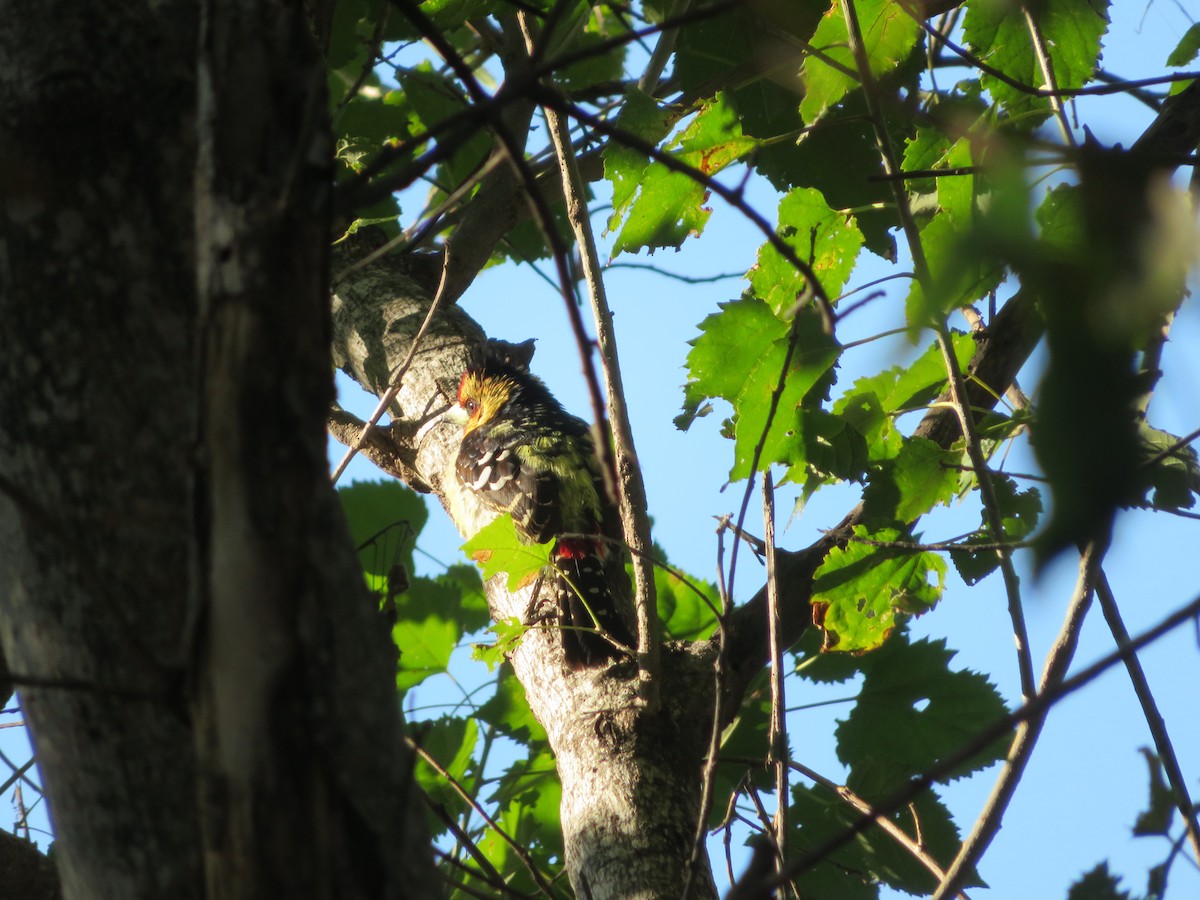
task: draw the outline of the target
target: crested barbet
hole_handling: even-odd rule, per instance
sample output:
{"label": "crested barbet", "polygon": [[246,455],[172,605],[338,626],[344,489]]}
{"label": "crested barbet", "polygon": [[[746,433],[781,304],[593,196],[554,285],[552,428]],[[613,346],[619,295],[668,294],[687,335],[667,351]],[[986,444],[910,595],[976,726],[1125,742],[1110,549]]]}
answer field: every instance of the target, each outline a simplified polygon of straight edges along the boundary
{"label": "crested barbet", "polygon": [[460,532],[468,539],[501,514],[509,513],[522,540],[544,544],[552,542],[551,565],[542,575],[534,602],[548,597],[558,619],[566,661],[573,667],[596,665],[619,657],[633,642],[612,588],[613,580],[625,577],[621,557],[604,538],[616,537],[615,520],[587,424],[564,410],[539,378],[505,360],[490,358],[462,375],[451,419],[464,424],[458,453],[452,453],[443,480],[449,511]]}

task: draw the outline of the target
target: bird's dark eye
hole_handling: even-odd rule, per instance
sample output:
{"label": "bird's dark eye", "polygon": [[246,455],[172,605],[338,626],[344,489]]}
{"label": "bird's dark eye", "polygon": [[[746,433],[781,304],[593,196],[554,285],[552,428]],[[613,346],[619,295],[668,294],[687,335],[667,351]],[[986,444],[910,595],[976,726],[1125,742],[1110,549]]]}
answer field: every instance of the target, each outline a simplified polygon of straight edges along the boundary
{"label": "bird's dark eye", "polygon": [[467,399],[463,404],[464,409],[471,415],[473,415],[478,411],[479,405],[477,401],[473,399]]}

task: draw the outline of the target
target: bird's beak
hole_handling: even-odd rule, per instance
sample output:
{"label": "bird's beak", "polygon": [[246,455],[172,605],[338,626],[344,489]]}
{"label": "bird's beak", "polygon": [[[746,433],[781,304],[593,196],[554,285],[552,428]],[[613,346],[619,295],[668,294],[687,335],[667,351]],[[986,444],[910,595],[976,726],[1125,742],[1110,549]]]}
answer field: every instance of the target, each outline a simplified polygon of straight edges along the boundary
{"label": "bird's beak", "polygon": [[456,404],[450,407],[442,416],[443,420],[451,424],[461,427],[466,425],[469,420],[469,415],[466,410]]}

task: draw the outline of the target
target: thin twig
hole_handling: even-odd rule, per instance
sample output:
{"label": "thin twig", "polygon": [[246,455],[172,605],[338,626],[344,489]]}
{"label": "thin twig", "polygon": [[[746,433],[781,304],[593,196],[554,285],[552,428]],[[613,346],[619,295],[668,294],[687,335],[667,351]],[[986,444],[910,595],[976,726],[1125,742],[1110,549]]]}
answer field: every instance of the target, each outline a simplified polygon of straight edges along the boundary
{"label": "thin twig", "polygon": [[789,800],[787,763],[789,757],[785,714],[786,704],[783,664],[783,652],[776,563],[774,486],[769,466],[763,473],[763,513],[766,560],[768,631],[771,670],[771,706],[769,736],[769,760],[775,769],[776,812],[772,823],[776,849],[776,867],[781,873],[786,861],[787,816]]}
{"label": "thin twig", "polygon": [[[445,853],[443,857],[449,863],[471,877],[478,878],[503,895],[525,898],[532,896],[515,890],[505,884],[503,877],[477,845],[444,807],[427,794],[422,794],[426,806],[447,828],[456,839],[456,850],[453,854]],[[457,847],[462,847],[479,866],[479,870],[472,870],[458,858]]]}
{"label": "thin twig", "polygon": [[[932,323],[947,372],[950,395],[966,444],[968,455],[976,472],[981,499],[989,529],[996,540],[1001,540],[1004,534],[1001,514],[973,417],[968,407],[966,385],[954,351],[952,339],[944,317],[939,317]],[[871,70],[853,0],[840,0],[847,27],[849,45],[860,72],[864,96],[873,125],[885,173],[895,175],[900,169],[879,104],[878,87]],[[1027,700],[1033,696],[1036,686],[1027,630],[1020,598],[1019,581],[1010,554],[998,549],[997,555],[1004,582],[1016,649],[1023,698]],[[907,194],[902,183],[893,181],[892,185],[899,219],[908,241],[917,278],[926,296],[932,296],[934,285]]]}
{"label": "thin twig", "polygon": [[[1000,828],[1001,820],[1012,798],[1044,725],[1046,709],[1027,717],[1018,726],[1003,767],[983,808],[972,829],[938,887],[933,900],[942,900],[959,890]],[[1094,543],[1087,546],[1081,555],[1077,580],[1064,623],[1046,659],[1037,697],[1047,696],[1064,685],[1063,680],[1076,651],[1083,621],[1091,605],[1105,548]]]}
{"label": "thin twig", "polygon": [[411,343],[407,353],[389,387],[380,398],[370,418],[364,425],[358,437],[348,449],[331,476],[331,480],[335,485],[353,458],[366,442],[371,432],[389,405],[399,392],[404,377],[410,367],[418,349],[441,304],[451,264],[451,245],[447,242],[444,247],[443,264],[439,286],[423,322]]}
{"label": "thin twig", "polygon": [[1027,4],[1022,3],[1020,7],[1035,53],[1045,86],[1054,92],[1048,99],[1060,127],[1064,141],[1068,146],[1075,147],[1076,141],[1062,101],[1062,96],[1058,93],[1057,82],[1054,74],[1052,61],[1042,33]]}
{"label": "thin twig", "polygon": [[[1200,863],[1200,826],[1197,821],[1197,811],[1190,794],[1164,720],[1158,708],[1144,671],[1135,652],[1125,657],[1125,665],[1136,695],[1140,703],[1166,777],[1175,797],[1195,859]],[[1129,638],[1117,602],[1104,572],[1100,570],[1096,588],[1100,607],[1118,648],[1128,646]]]}
{"label": "thin twig", "polygon": [[454,777],[416,741],[406,736],[405,741],[413,751],[419,755],[464,801],[469,804],[488,826],[494,832],[510,847],[529,872],[540,892],[547,897],[556,898],[554,891],[528,853],[527,849],[513,838],[503,829],[498,824]]}
{"label": "thin twig", "polygon": [[[632,552],[637,620],[637,652],[640,696],[651,714],[657,712],[660,702],[658,684],[660,640],[656,592],[652,568],[646,557],[653,552],[644,483],[636,453],[621,374],[611,310],[608,305],[595,238],[586,206],[583,185],[566,121],[555,109],[542,107],[559,164],[568,218],[579,250],[582,269],[592,308],[598,345],[606,380],[610,427],[612,435],[617,495],[625,540]],[[527,47],[532,55],[535,40],[529,14],[522,10],[518,16]]]}
{"label": "thin twig", "polygon": [[732,601],[724,577],[724,527],[717,527],[717,574],[719,595],[722,603],[718,648],[713,667],[713,716],[711,725],[708,750],[703,770],[700,803],[693,843],[681,900],[688,900],[702,858],[707,830],[707,822],[713,799],[713,790],[717,768],[722,731],[723,698],[727,668],[727,624],[732,608]]}
{"label": "thin twig", "polygon": [[[663,28],[649,60],[637,84],[638,89],[652,96],[656,94],[660,79],[668,61],[674,52],[679,29],[673,28]],[[687,11],[691,0],[673,0],[666,19],[676,19]]]}
{"label": "thin twig", "polygon": [[[940,880],[944,877],[944,871],[938,862],[916,841],[886,815],[877,814],[870,803],[846,786],[838,784],[800,763],[792,761],[790,767],[804,776],[834,793],[849,805],[864,815],[872,815],[876,824],[917,860],[933,875]],[[966,894],[960,890],[957,896],[962,900],[970,900]]]}

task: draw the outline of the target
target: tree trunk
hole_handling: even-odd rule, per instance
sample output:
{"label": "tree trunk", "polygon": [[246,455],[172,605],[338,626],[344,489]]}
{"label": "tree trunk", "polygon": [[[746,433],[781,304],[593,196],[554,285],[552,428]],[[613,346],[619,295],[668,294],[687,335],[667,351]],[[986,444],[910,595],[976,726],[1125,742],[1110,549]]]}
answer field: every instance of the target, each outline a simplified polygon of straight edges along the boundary
{"label": "tree trunk", "polygon": [[[427,897],[439,893],[394,693],[394,651],[363,579],[327,473],[322,425],[331,395],[326,265],[328,165],[322,66],[298,9],[267,3],[211,4],[201,46],[193,3],[100,6],[0,2],[0,559],[0,635],[35,741],[57,837],[56,852],[66,897]],[[197,128],[197,46],[205,62]]]}
{"label": "tree trunk", "polygon": [[57,834],[56,854],[66,897],[200,897],[203,892],[194,787],[195,769],[180,667],[186,655],[188,562],[193,525],[192,482],[196,373],[192,211],[195,20],[191,3],[158,6],[6,2],[0,10],[0,348],[0,596],[3,645],[32,731]]}

